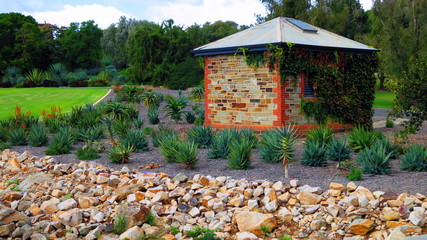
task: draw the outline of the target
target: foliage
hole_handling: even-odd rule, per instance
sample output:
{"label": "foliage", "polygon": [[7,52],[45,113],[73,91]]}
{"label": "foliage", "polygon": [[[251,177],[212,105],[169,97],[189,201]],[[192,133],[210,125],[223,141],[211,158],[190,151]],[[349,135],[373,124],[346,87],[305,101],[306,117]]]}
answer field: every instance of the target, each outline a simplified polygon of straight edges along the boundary
{"label": "foliage", "polygon": [[406,151],[404,155],[402,156],[401,161],[401,168],[405,170],[414,171],[427,171],[427,149],[424,147],[420,145],[411,145]]}
{"label": "foliage", "polygon": [[339,165],[342,162],[351,158],[352,150],[348,147],[347,142],[347,140],[344,141],[340,139],[335,138],[331,138],[331,140],[328,146],[326,154],[328,160],[337,161]]}
{"label": "foliage", "polygon": [[149,108],[148,113],[148,119],[151,125],[152,124],[158,124],[160,122],[159,118],[158,109],[156,108]]}
{"label": "foliage", "polygon": [[229,153],[227,157],[229,167],[233,169],[247,169],[251,167],[251,156],[252,152],[253,144],[249,139],[241,137],[243,138],[235,140],[231,143],[231,144],[229,148]]}
{"label": "foliage", "polygon": [[48,140],[47,132],[44,126],[42,125],[33,125],[30,129],[28,140],[28,141],[30,145],[35,147],[44,146],[47,144]]}
{"label": "foliage", "polygon": [[25,82],[26,84],[29,83],[33,84],[35,86],[39,86],[47,77],[46,73],[36,68],[33,68],[29,73],[25,75]]}
{"label": "foliage", "polygon": [[165,157],[167,162],[170,163],[177,162],[179,138],[178,136],[174,134],[169,134],[171,135],[165,135],[161,136],[161,138],[157,140],[159,144],[160,149],[160,153]]}
{"label": "foliage", "polygon": [[158,108],[158,107],[160,104],[161,100],[159,96],[160,96],[150,89],[150,90],[145,92],[141,94],[141,101],[143,102],[146,109]]}
{"label": "foliage", "polygon": [[76,155],[78,159],[83,160],[92,160],[100,158],[100,157],[97,153],[93,148],[80,148],[76,151]]}
{"label": "foliage", "polygon": [[96,125],[89,127],[86,129],[81,129],[78,134],[78,139],[79,139],[85,142],[91,142],[96,141],[102,138],[103,136],[103,129],[101,125]]}
{"label": "foliage", "polygon": [[264,132],[260,141],[258,145],[258,149],[261,155],[261,161],[268,162],[278,163],[282,161],[283,154],[285,154],[287,159],[291,162],[294,158],[293,147],[296,141],[296,137],[295,132],[288,128],[278,128],[270,130]]}
{"label": "foliage", "polygon": [[136,130],[134,131],[128,131],[120,140],[121,144],[125,145],[124,146],[133,148],[135,152],[142,152],[147,151],[149,150],[148,143],[145,136],[144,132],[141,130]]}
{"label": "foliage", "polygon": [[49,75],[51,80],[55,81],[59,86],[66,86],[67,84],[67,78],[68,72],[65,66],[66,65],[64,65],[60,63],[55,63],[57,64],[52,64],[49,69],[48,72]]}
{"label": "foliage", "polygon": [[389,117],[387,117],[386,120],[385,127],[388,128],[393,128],[394,126],[394,121]]}
{"label": "foliage", "polygon": [[332,130],[326,126],[320,126],[318,127],[313,129],[309,131],[307,137],[307,141],[308,141],[319,142],[317,143],[328,145],[332,139]]}
{"label": "foliage", "polygon": [[176,153],[175,158],[176,162],[182,163],[186,164],[187,168],[190,169],[194,169],[194,168],[198,161],[197,154],[198,156],[198,147],[196,143],[189,141],[187,142],[177,142],[176,149]]}
{"label": "foliage", "polygon": [[375,174],[387,174],[391,171],[391,167],[389,161],[391,153],[387,153],[387,149],[380,143],[376,143],[371,146],[360,151],[358,155],[358,161],[361,166],[364,173]]}
{"label": "foliage", "polygon": [[216,236],[215,232],[219,230],[217,229],[212,230],[203,228],[196,226],[191,230],[186,233],[186,236],[193,238],[195,240],[220,240],[220,238],[216,237]]}
{"label": "foliage", "polygon": [[3,82],[8,82],[12,84],[13,86],[17,86],[16,85],[24,82],[24,78],[21,73],[19,68],[15,66],[10,66],[12,67],[8,67],[5,71],[5,73],[2,79]]}
{"label": "foliage", "polygon": [[158,147],[160,146],[160,140],[164,137],[172,135],[178,137],[178,136],[177,132],[173,129],[167,126],[163,125],[159,125],[157,130],[153,130],[151,134],[153,146]]}
{"label": "foliage", "polygon": [[216,159],[221,158],[225,158],[229,155],[230,151],[230,146],[233,142],[238,141],[240,137],[240,133],[237,129],[233,128],[225,128],[220,130],[219,130],[216,134],[213,140],[211,147],[212,148],[208,155],[210,159],[211,158]]}
{"label": "foliage", "polygon": [[24,128],[16,128],[18,129],[13,129],[10,133],[9,138],[10,144],[14,146],[27,145],[27,135]]}
{"label": "foliage", "polygon": [[308,122],[310,122],[313,118],[317,124],[326,124],[326,123],[328,116],[327,112],[325,110],[324,104],[321,103],[323,102],[315,101],[308,101],[303,98],[302,100],[301,98],[301,110],[304,114]]}
{"label": "foliage", "polygon": [[198,101],[202,101],[204,98],[205,93],[204,91],[204,87],[202,86],[197,86],[192,89],[191,94],[192,98],[196,99]]}
{"label": "foliage", "polygon": [[68,127],[61,127],[50,142],[49,147],[45,152],[48,155],[57,155],[66,154],[70,152],[70,149],[74,142],[76,138],[76,134],[75,134],[74,130]]}
{"label": "foliage", "polygon": [[365,149],[370,147],[377,141],[379,134],[378,132],[374,131],[373,132],[369,131],[362,127],[358,126],[356,126],[349,135],[349,143],[352,148],[357,151]]}
{"label": "foliage", "polygon": [[120,144],[116,146],[113,146],[111,150],[107,153],[109,160],[110,158],[111,163],[120,164],[124,164],[128,161],[131,154],[134,150],[135,149],[131,146],[126,146],[122,144]]}
{"label": "foliage", "polygon": [[185,111],[184,115],[186,122],[190,124],[193,124],[196,119],[196,114],[194,112],[190,111],[186,112]]}
{"label": "foliage", "polygon": [[169,227],[171,234],[175,235],[179,233],[179,227],[173,226],[171,226]]}
{"label": "foliage", "polygon": [[0,151],[2,151],[6,149],[9,149],[11,146],[6,142],[0,141]]}
{"label": "foliage", "polygon": [[125,215],[117,214],[114,223],[114,232],[117,234],[121,234],[125,232],[126,230],[127,220]]}
{"label": "foliage", "polygon": [[351,181],[358,181],[362,180],[362,170],[358,168],[351,168],[350,173],[346,175],[346,178]]}
{"label": "foliage", "polygon": [[187,134],[188,140],[197,144],[199,148],[208,148],[211,146],[214,136],[212,129],[210,126],[194,126],[187,131]]}
{"label": "foliage", "polygon": [[166,111],[166,116],[170,117],[171,119],[176,121],[177,122],[183,119],[181,117],[183,110],[187,105],[187,101],[186,99],[181,97],[175,98],[171,96],[166,96],[166,102],[167,102],[164,110]]}
{"label": "foliage", "polygon": [[390,158],[396,159],[398,157],[399,153],[398,147],[392,143],[391,142],[389,138],[390,137],[385,136],[382,132],[378,132],[378,138],[377,142],[381,144],[385,149],[387,154],[390,154]]}
{"label": "foliage", "polygon": [[301,164],[305,165],[319,167],[328,165],[327,164],[327,159],[326,155],[327,149],[327,145],[324,143],[310,140],[306,142],[302,156]]}
{"label": "foliage", "polygon": [[149,224],[151,226],[155,226],[156,224],[155,218],[154,217],[152,213],[150,213],[146,215],[146,219],[145,223]]}
{"label": "foliage", "polygon": [[126,119],[116,119],[113,124],[113,128],[115,133],[119,136],[122,137],[126,135],[130,130],[132,126],[132,122],[130,120]]}

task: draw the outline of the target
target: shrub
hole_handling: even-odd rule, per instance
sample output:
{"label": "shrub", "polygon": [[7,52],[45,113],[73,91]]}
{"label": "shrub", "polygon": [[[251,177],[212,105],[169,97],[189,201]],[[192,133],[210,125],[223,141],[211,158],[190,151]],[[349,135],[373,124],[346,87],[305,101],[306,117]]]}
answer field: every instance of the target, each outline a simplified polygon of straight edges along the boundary
{"label": "shrub", "polygon": [[193,127],[187,131],[188,140],[197,144],[199,148],[208,148],[211,146],[214,136],[212,129],[210,126],[205,126],[207,127],[201,126],[195,126]]}
{"label": "shrub", "polygon": [[348,146],[347,144],[347,140],[344,141],[340,139],[332,138],[330,141],[327,151],[326,156],[327,154],[327,159],[341,163],[341,162],[351,158],[352,151],[351,150]]}
{"label": "shrub", "polygon": [[93,148],[89,147],[90,148],[80,148],[76,151],[76,155],[78,159],[83,160],[92,160],[100,158],[100,157]]}
{"label": "shrub", "polygon": [[88,87],[88,85],[89,85],[87,81],[83,80],[75,80],[70,82],[69,82],[68,86],[71,87]]}
{"label": "shrub", "polygon": [[190,124],[193,124],[196,119],[196,114],[194,112],[190,111],[186,112],[185,111],[184,115],[186,122]]}
{"label": "shrub", "polygon": [[367,148],[371,147],[377,139],[379,133],[375,131],[371,132],[366,130],[362,127],[357,126],[359,127],[354,128],[352,132],[349,135],[349,143],[352,148],[357,151]]}
{"label": "shrub", "polygon": [[24,87],[26,83],[27,85],[27,87],[35,87],[39,85],[43,82],[43,80],[47,79],[47,77],[46,73],[36,68],[33,68],[29,73],[25,75],[25,80]]}
{"label": "shrub", "polygon": [[204,87],[202,86],[197,86],[192,89],[191,94],[192,98],[196,99],[198,101],[202,101],[200,100],[204,99]]}
{"label": "shrub", "polygon": [[242,139],[243,138],[248,139],[253,147],[255,147],[257,145],[258,141],[258,139],[253,130],[248,128],[244,128],[239,130]]}
{"label": "shrub", "polygon": [[24,78],[21,73],[19,68],[14,66],[12,66],[7,68],[3,77],[2,81],[4,82],[8,82],[12,85],[15,86],[19,84],[23,84],[24,80]]}
{"label": "shrub", "polygon": [[42,125],[33,125],[30,129],[29,137],[29,141],[30,145],[35,147],[44,146],[47,144],[48,140],[47,132],[44,126]]}
{"label": "shrub", "polygon": [[301,164],[305,165],[318,167],[327,165],[327,160],[326,156],[327,146],[323,143],[322,143],[315,141],[310,140],[306,142],[302,156]]}
{"label": "shrub", "polygon": [[56,134],[63,125],[63,123],[61,119],[59,118],[44,118],[43,121],[43,123],[51,134]]}
{"label": "shrub", "polygon": [[148,143],[145,136],[144,132],[141,130],[137,130],[135,131],[130,131],[120,139],[121,144],[122,144],[126,147],[131,147],[137,152],[142,152],[147,151],[149,150]]}
{"label": "shrub", "polygon": [[113,126],[114,121],[114,117],[109,116],[105,116],[101,118],[101,120],[105,126],[109,136],[111,144],[115,144],[114,134],[115,136],[115,134]]}
{"label": "shrub", "polygon": [[364,173],[375,174],[387,174],[391,171],[391,167],[389,163],[389,159],[391,154],[387,152],[386,148],[380,143],[374,143],[370,148],[366,148],[360,151],[358,155],[358,161],[361,166]]}
{"label": "shrub", "polygon": [[194,239],[195,240],[220,240],[221,238],[216,237],[215,231],[217,231],[217,229],[212,230],[199,227],[198,225],[191,230],[186,233],[186,237],[187,236]]}
{"label": "shrub", "polygon": [[155,226],[156,224],[155,218],[154,217],[152,213],[148,213],[146,216],[146,218],[145,223],[149,224],[151,226]]}
{"label": "shrub", "polygon": [[424,147],[420,145],[411,145],[406,151],[404,155],[402,156],[401,161],[401,169],[412,171],[427,171],[427,149]]}
{"label": "shrub", "polygon": [[10,143],[12,146],[16,146],[27,145],[27,136],[25,131],[24,128],[18,128],[16,129],[15,129],[10,132],[9,139]]}
{"label": "shrub", "polygon": [[135,118],[137,119],[133,119],[132,124],[133,122],[133,126],[136,128],[134,129],[142,129],[144,124],[144,120],[140,118]]}
{"label": "shrub", "polygon": [[385,149],[387,154],[390,153],[390,158],[395,159],[397,158],[399,154],[399,150],[397,146],[391,143],[390,139],[389,138],[385,136],[382,133],[378,135],[378,140],[376,141],[383,145]]}
{"label": "shrub", "polygon": [[76,137],[74,132],[71,128],[67,127],[62,127],[58,132],[53,138],[50,143],[48,149],[44,152],[48,155],[55,155],[66,154],[70,152],[70,149],[75,140]]}
{"label": "shrub", "polygon": [[168,163],[178,162],[177,161],[178,149],[178,145],[179,139],[177,135],[164,135],[158,140],[159,142],[160,152],[165,158]]}
{"label": "shrub", "polygon": [[187,105],[187,102],[184,97],[183,99],[182,97],[175,98],[171,96],[166,96],[166,102],[167,102],[164,110],[166,111],[166,116],[177,122],[183,119],[181,117],[183,110]]}
{"label": "shrub", "polygon": [[86,142],[91,142],[99,140],[103,137],[103,130],[102,126],[98,126],[100,125],[96,126],[93,126],[86,129],[82,129],[79,133],[79,134],[78,138],[83,141]]}
{"label": "shrub", "polygon": [[113,124],[113,128],[115,133],[119,136],[121,136],[121,137],[125,135],[130,131],[132,126],[132,122],[130,120],[124,119],[116,119]]}
{"label": "shrub", "polygon": [[311,141],[318,142],[318,143],[328,145],[332,138],[332,130],[326,126],[320,126],[318,127],[313,129],[309,131],[307,137],[307,141]]}
{"label": "shrub", "polygon": [[[287,157],[290,161],[294,159],[293,150],[293,146],[296,140],[295,132],[290,129],[286,128],[278,128],[276,129],[269,130],[263,133],[262,137],[258,145],[258,149],[261,155],[261,161],[268,162],[278,163],[282,161],[282,157],[283,153],[287,151]],[[286,146],[282,144],[283,139],[287,139],[289,140]],[[289,149],[285,151],[284,147]]]}
{"label": "shrub", "polygon": [[362,180],[362,170],[358,168],[353,168],[355,167],[351,168],[350,173],[346,175],[346,178],[351,181],[358,181]]}
{"label": "shrub", "polygon": [[240,138],[240,132],[234,128],[228,129],[230,128],[226,128],[219,130],[216,135],[215,135],[211,146],[212,148],[210,152],[209,153],[209,158],[217,159],[220,158],[225,158],[229,155],[230,151],[229,150],[230,144],[236,141]]}
{"label": "shrub", "polygon": [[6,149],[9,149],[11,146],[6,142],[0,141],[0,151],[2,151]]}
{"label": "shrub", "polygon": [[55,63],[57,64],[52,64],[49,69],[48,72],[50,76],[51,80],[55,81],[59,86],[64,86],[66,85],[68,72],[66,68],[63,64],[59,63]]}
{"label": "shrub", "polygon": [[161,97],[153,91],[151,90],[150,90],[141,94],[140,100],[142,101],[146,109],[158,108],[159,104],[160,106],[161,101],[160,101],[163,96]]}
{"label": "shrub", "polygon": [[148,119],[151,125],[152,124],[158,124],[160,122],[158,113],[158,109],[156,108],[150,108],[148,111]]}
{"label": "shrub", "polygon": [[233,169],[246,169],[250,168],[251,164],[251,157],[253,145],[250,139],[244,138],[240,138],[242,139],[237,139],[232,142],[229,149],[229,153],[227,157],[229,167]]}
{"label": "shrub", "polygon": [[108,157],[112,163],[119,164],[124,164],[128,161],[131,154],[134,150],[133,147],[129,146],[125,146],[121,144],[118,145],[113,147],[108,153]]}
{"label": "shrub", "polygon": [[194,122],[194,125],[198,126],[202,126],[204,123],[204,117],[198,116],[197,117]]}
{"label": "shrub", "polygon": [[153,130],[151,134],[153,146],[158,147],[160,146],[160,140],[164,137],[166,137],[170,135],[173,135],[177,137],[179,135],[173,129],[164,125],[159,125],[157,130]]}
{"label": "shrub", "polygon": [[392,119],[388,117],[386,119],[385,127],[388,128],[393,128],[394,127],[394,123],[393,119]]}
{"label": "shrub", "polygon": [[117,234],[121,234],[125,232],[126,230],[127,220],[125,215],[123,215],[117,214],[114,223],[114,232]]}
{"label": "shrub", "polygon": [[198,148],[196,143],[192,142],[178,142],[176,146],[176,153],[175,158],[176,162],[182,163],[186,164],[186,165],[188,169],[194,169],[194,168],[198,161],[197,157],[198,153]]}

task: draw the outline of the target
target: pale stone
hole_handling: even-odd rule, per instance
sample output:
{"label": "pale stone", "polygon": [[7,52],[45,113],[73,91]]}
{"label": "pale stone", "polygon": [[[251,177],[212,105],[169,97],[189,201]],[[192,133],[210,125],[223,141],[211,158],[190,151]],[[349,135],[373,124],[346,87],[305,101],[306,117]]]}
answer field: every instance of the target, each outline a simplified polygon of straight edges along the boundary
{"label": "pale stone", "polygon": [[71,226],[73,227],[81,223],[83,219],[83,215],[80,209],[73,209],[59,214],[58,218],[61,222],[62,223],[67,226]]}
{"label": "pale stone", "polygon": [[400,240],[406,237],[407,236],[398,229],[396,227],[390,234],[387,238],[387,240]]}
{"label": "pale stone", "polygon": [[273,212],[277,210],[278,206],[277,201],[275,200],[273,201],[272,201],[265,205],[265,209],[269,212]]}
{"label": "pale stone", "polygon": [[293,187],[298,187],[299,185],[299,180],[297,179],[294,179],[290,180],[290,185]]}
{"label": "pale stone", "polygon": [[329,186],[329,189],[334,190],[344,191],[346,188],[345,189],[344,185],[334,182],[331,182]]}
{"label": "pale stone", "polygon": [[314,205],[320,202],[321,201],[321,197],[318,195],[311,193],[308,191],[302,190],[297,197],[299,201],[300,201],[302,205]]}
{"label": "pale stone", "polygon": [[371,191],[364,187],[360,186],[359,186],[354,192],[349,195],[352,196],[357,196],[361,195],[366,197],[369,200],[374,200],[375,198]]}
{"label": "pale stone", "polygon": [[255,208],[258,208],[258,201],[255,199],[251,199],[249,200],[248,201],[248,206],[249,210],[251,210]]}
{"label": "pale stone", "polygon": [[348,191],[351,191],[349,192],[356,190],[357,189],[357,185],[353,182],[349,182],[346,187]]}
{"label": "pale stone", "polygon": [[396,220],[400,218],[400,213],[393,211],[389,211],[391,212],[384,212],[383,215],[383,220],[385,221],[389,221]]}
{"label": "pale stone", "polygon": [[60,202],[59,199],[55,198],[53,198],[49,200],[42,203],[40,207],[40,209],[44,212],[48,214],[52,214],[58,211],[58,207],[57,206],[59,203]]}
{"label": "pale stone", "polygon": [[74,199],[70,198],[70,199],[65,200],[57,205],[58,209],[63,211],[65,210],[69,210],[69,209],[77,207],[77,203]]}
{"label": "pale stone", "polygon": [[373,193],[374,197],[377,199],[381,197],[381,196],[385,194],[385,192],[381,191],[376,191],[374,192]]}
{"label": "pale stone", "polygon": [[425,223],[425,214],[416,211],[412,211],[409,216],[408,220],[413,224],[416,226],[420,226],[422,227]]}
{"label": "pale stone", "polygon": [[235,235],[237,236],[237,240],[258,240],[259,238],[255,235],[253,233],[247,232],[239,232]]}
{"label": "pale stone", "polygon": [[262,237],[264,233],[263,232],[260,227],[263,226],[268,227],[269,231],[271,231],[277,227],[276,221],[274,220],[274,216],[271,214],[264,214],[257,212],[238,211],[234,213],[233,217],[235,220],[237,224],[239,231],[244,232],[250,232],[254,234],[259,237]]}
{"label": "pale stone", "polygon": [[108,182],[109,181],[109,177],[108,176],[98,175],[97,178],[96,182],[99,184],[103,184]]}
{"label": "pale stone", "polygon": [[272,186],[272,188],[276,191],[281,191],[283,188],[283,183],[280,181],[275,182]]}
{"label": "pale stone", "polygon": [[195,217],[199,215],[200,213],[199,209],[197,207],[193,207],[189,212],[188,214],[192,217]]}
{"label": "pale stone", "polygon": [[282,221],[285,223],[288,223],[292,221],[293,215],[286,207],[281,207],[276,216]]}
{"label": "pale stone", "polygon": [[124,239],[131,240],[136,240],[140,237],[144,235],[144,230],[137,226],[134,226],[126,231],[120,235],[119,239],[122,240],[126,240]]}
{"label": "pale stone", "polygon": [[11,236],[12,233],[15,229],[15,224],[11,223],[6,225],[1,225],[0,228],[0,236]]}

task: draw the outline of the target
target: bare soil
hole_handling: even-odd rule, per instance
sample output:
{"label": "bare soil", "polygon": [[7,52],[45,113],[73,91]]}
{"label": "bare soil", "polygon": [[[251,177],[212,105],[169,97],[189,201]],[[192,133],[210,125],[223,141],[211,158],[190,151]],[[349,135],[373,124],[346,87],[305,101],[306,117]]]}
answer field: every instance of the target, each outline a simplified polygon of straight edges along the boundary
{"label": "bare soil", "polygon": [[[296,147],[296,160],[289,165],[291,178],[285,179],[281,163],[268,163],[262,162],[258,151],[255,148],[252,155],[252,168],[248,170],[234,170],[228,167],[227,160],[223,159],[209,159],[208,156],[209,149],[200,149],[198,157],[199,161],[195,169],[191,170],[186,169],[182,164],[176,163],[167,163],[162,155],[158,152],[158,148],[154,147],[150,144],[150,151],[139,153],[133,153],[128,164],[111,164],[106,156],[106,153],[101,153],[101,158],[95,161],[109,167],[120,170],[123,166],[145,172],[162,172],[173,176],[179,173],[183,173],[190,177],[197,174],[216,176],[229,176],[240,179],[280,181],[288,183],[290,179],[299,179],[302,185],[307,184],[313,186],[318,186],[325,190],[331,181],[346,184],[349,182],[345,177],[348,171],[337,169],[335,162],[331,162],[325,167],[311,167],[300,164],[303,147],[301,138]],[[363,174],[363,180],[355,183],[368,188],[372,191],[380,190],[392,195],[396,195],[405,192],[412,194],[419,193],[427,195],[427,172],[413,172],[405,171],[400,169],[400,161],[396,159],[391,160],[392,170],[390,174],[386,175],[375,175]],[[165,117],[163,111],[159,111],[161,123],[175,129],[181,133],[183,133],[193,125],[184,122],[176,123]],[[43,156],[47,147],[14,146],[11,150],[19,152],[29,151],[34,155]],[[425,122],[420,131],[411,137],[411,142],[420,144],[427,145],[427,125]],[[80,162],[74,154],[66,154],[54,156],[59,162],[66,163],[76,163]],[[140,117],[146,120],[145,126],[156,128],[158,126],[148,124],[146,109],[140,104]],[[382,128],[378,129],[390,135],[397,131],[402,130],[404,126],[396,126],[393,128]],[[159,168],[140,170],[140,167],[150,164],[160,164]],[[177,91],[166,90],[155,90],[164,94],[177,95]],[[73,152],[83,145],[83,143],[76,143],[73,147]],[[384,117],[374,117],[374,121],[383,120]],[[190,105],[199,104],[203,103],[190,102]],[[164,108],[165,103],[161,104],[160,109]],[[190,106],[184,110],[192,110]],[[339,136],[348,133],[338,133]],[[357,156],[353,156],[354,161]],[[107,99],[114,96],[109,96]]]}

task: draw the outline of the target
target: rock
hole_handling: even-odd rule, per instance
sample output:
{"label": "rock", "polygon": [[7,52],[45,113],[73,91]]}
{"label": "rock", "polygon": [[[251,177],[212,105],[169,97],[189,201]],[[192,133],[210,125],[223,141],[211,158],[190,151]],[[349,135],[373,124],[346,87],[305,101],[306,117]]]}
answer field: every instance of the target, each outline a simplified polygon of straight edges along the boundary
{"label": "rock", "polygon": [[344,191],[346,188],[345,189],[344,185],[338,183],[332,182],[331,182],[329,186],[329,189],[334,190]]}
{"label": "rock", "polygon": [[99,203],[99,199],[95,197],[80,197],[78,200],[79,207],[84,209],[89,208],[98,204]]}
{"label": "rock", "polygon": [[354,182],[349,182],[346,187],[349,192],[353,191],[357,189],[357,184],[356,186]]}
{"label": "rock", "polygon": [[12,223],[5,225],[1,225],[0,228],[0,236],[11,236],[12,233],[15,229],[15,225]]}
{"label": "rock", "polygon": [[283,188],[283,183],[280,181],[275,182],[272,186],[272,188],[276,191],[281,191]]}
{"label": "rock", "polygon": [[313,220],[310,224],[310,229],[314,231],[317,231],[321,229],[322,227],[327,225],[325,221],[322,219],[317,219]]}
{"label": "rock", "polygon": [[53,198],[49,200],[42,203],[42,205],[40,207],[41,210],[47,214],[52,214],[58,211],[59,210],[57,206],[60,202],[60,200],[56,198]]}
{"label": "rock", "polygon": [[10,208],[4,208],[0,209],[0,221],[4,219],[5,217],[10,215],[10,214],[14,213],[14,210]]}
{"label": "rock", "polygon": [[270,232],[276,228],[277,226],[276,222],[274,218],[273,214],[263,214],[258,212],[238,211],[236,213],[235,211],[233,218],[237,224],[238,228],[240,232],[250,232],[254,234],[259,237],[262,237],[264,234],[260,227],[263,226],[267,227]]}
{"label": "rock", "polygon": [[247,232],[239,232],[235,235],[237,236],[237,240],[258,240],[259,238],[255,235],[253,233]]}
{"label": "rock", "polygon": [[193,207],[188,213],[191,217],[195,217],[199,215],[200,213],[199,209],[197,207]]}
{"label": "rock", "polygon": [[101,234],[103,230],[104,230],[106,226],[103,224],[101,224],[91,231],[86,235],[85,240],[94,240],[98,239],[98,238]]}
{"label": "rock", "polygon": [[265,209],[269,212],[273,212],[277,210],[278,206],[277,201],[275,200],[273,201],[272,201],[265,205]]}
{"label": "rock", "polygon": [[109,176],[105,176],[101,174],[97,176],[96,182],[99,184],[103,184],[108,182],[109,180]]}
{"label": "rock", "polygon": [[78,224],[82,223],[83,217],[83,215],[80,209],[73,209],[59,214],[58,217],[58,218],[62,224],[63,223],[64,225],[73,227],[78,225]]}
{"label": "rock", "polygon": [[172,180],[175,181],[180,182],[184,182],[188,180],[188,176],[185,175],[181,173],[178,173],[178,174],[174,176]]}
{"label": "rock", "polygon": [[114,194],[116,196],[116,200],[119,201],[126,199],[127,195],[134,193],[134,192],[143,190],[144,188],[143,184],[135,184],[128,186],[124,186],[117,189]]}
{"label": "rock", "polygon": [[286,207],[281,207],[276,216],[282,221],[285,223],[290,223],[292,221],[293,215]]}
{"label": "rock", "polygon": [[299,180],[297,179],[294,179],[290,180],[290,185],[293,187],[298,187],[299,185]]}
{"label": "rock", "polygon": [[374,200],[375,198],[371,191],[364,187],[360,186],[359,187],[358,186],[354,192],[349,195],[352,196],[356,196],[360,195],[364,196],[369,200]]}
{"label": "rock", "polygon": [[148,208],[143,205],[136,204],[134,205],[129,204],[125,207],[120,208],[118,213],[123,216],[126,216],[127,224],[127,228],[129,228],[133,226],[139,226],[143,224],[146,220],[147,219],[147,215],[151,212],[149,208]]}
{"label": "rock", "polygon": [[131,240],[136,240],[140,237],[144,235],[144,233],[143,229],[137,226],[134,226],[126,231],[122,234],[120,235],[119,239],[122,240],[126,240],[124,239]]}
{"label": "rock", "polygon": [[400,213],[394,211],[391,211],[383,213],[383,220],[385,221],[389,221],[396,220],[400,218]]}
{"label": "rock", "polygon": [[58,204],[57,207],[58,209],[63,211],[64,210],[69,210],[69,209],[77,207],[77,203],[74,199],[70,198],[71,199],[68,199]]}
{"label": "rock", "polygon": [[374,222],[370,221],[372,220],[364,219],[356,219],[349,225],[348,230],[349,232],[353,234],[360,235],[366,235],[374,226]]}
{"label": "rock", "polygon": [[423,210],[419,211],[416,211],[417,208],[414,208],[414,211],[411,212],[408,219],[410,222],[416,226],[421,226],[421,227],[425,224],[425,220],[426,214],[423,213]]}
{"label": "rock", "polygon": [[171,234],[165,234],[160,237],[164,240],[176,240],[175,236]]}
{"label": "rock", "polygon": [[311,193],[308,191],[304,190],[300,192],[297,197],[301,204],[304,205],[314,205],[320,202],[321,201],[321,197],[319,195]]}
{"label": "rock", "polygon": [[31,235],[31,240],[47,240],[47,239],[43,234],[37,233],[35,233]]}
{"label": "rock", "polygon": [[387,238],[387,240],[400,240],[406,237],[407,236],[398,229],[396,227],[390,234]]}
{"label": "rock", "polygon": [[254,199],[250,199],[249,201],[248,199],[248,206],[249,210],[251,210],[255,208],[258,208],[258,200]]}

